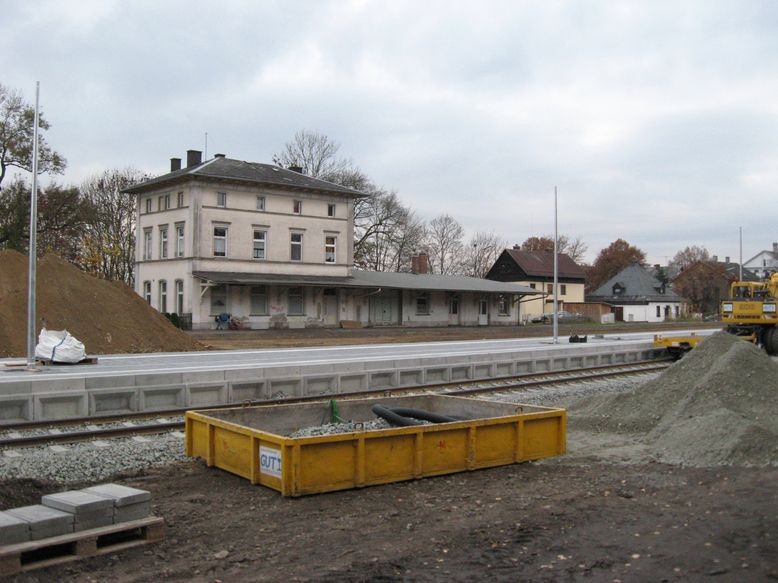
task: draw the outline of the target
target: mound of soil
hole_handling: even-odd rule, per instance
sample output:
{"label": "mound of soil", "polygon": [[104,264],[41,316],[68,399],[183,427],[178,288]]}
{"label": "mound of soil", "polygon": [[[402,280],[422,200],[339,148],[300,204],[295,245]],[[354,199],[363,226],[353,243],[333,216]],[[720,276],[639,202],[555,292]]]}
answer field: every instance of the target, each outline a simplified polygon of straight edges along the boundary
{"label": "mound of soil", "polygon": [[[203,350],[203,346],[175,327],[124,283],[101,280],[85,273],[56,255],[49,254],[39,260],[37,270],[37,306],[38,332],[44,318],[48,329],[55,330],[66,329],[84,344],[88,354],[124,353]],[[28,262],[26,256],[14,251],[0,251],[0,357],[14,357],[25,356],[27,352],[27,296]]]}
{"label": "mound of soil", "polygon": [[582,429],[642,434],[641,440],[658,459],[670,463],[694,466],[729,465],[778,465],[778,365],[763,352],[751,344],[725,333],[717,333],[701,343],[685,357],[673,365],[658,377],[633,392],[599,397],[574,405],[570,411],[571,424]]}

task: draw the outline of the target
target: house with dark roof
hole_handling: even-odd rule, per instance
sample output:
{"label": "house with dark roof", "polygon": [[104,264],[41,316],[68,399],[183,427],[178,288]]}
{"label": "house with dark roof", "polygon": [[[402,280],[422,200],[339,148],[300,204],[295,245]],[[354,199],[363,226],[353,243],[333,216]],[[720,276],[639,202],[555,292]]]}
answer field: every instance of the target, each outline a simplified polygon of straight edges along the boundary
{"label": "house with dark roof", "polygon": [[669,285],[659,280],[638,263],[633,263],[611,278],[591,293],[586,295],[586,302],[599,302],[609,304],[612,308],[616,321],[637,322],[659,322],[679,318],[683,312],[684,298],[675,293]]}
{"label": "house with dark roof", "polygon": [[772,250],[763,250],[748,260],[743,263],[744,267],[750,269],[756,273],[762,278],[767,278],[769,274],[778,271],[778,242],[772,242]]}
{"label": "house with dark roof", "polygon": [[[528,297],[523,300],[524,306],[522,314],[525,319],[553,312],[554,252],[544,251],[523,251],[518,245],[511,249],[505,249],[497,259],[485,277],[493,281],[512,282],[540,291],[542,295]],[[567,254],[558,253],[558,310],[564,310],[567,303],[582,303],[584,299],[585,273]]]}
{"label": "house with dark roof", "polygon": [[170,172],[124,190],[136,197],[136,291],[160,312],[177,313],[197,329],[216,327],[215,317],[225,312],[249,328],[366,325],[432,326],[517,324],[521,318],[521,299],[541,292],[513,283],[427,274],[426,255],[415,257],[416,274],[364,272],[353,269],[354,202],[366,194],[302,174],[300,170],[232,159],[220,154],[204,162],[199,151],[189,150],[185,168],[179,158],[171,158]]}

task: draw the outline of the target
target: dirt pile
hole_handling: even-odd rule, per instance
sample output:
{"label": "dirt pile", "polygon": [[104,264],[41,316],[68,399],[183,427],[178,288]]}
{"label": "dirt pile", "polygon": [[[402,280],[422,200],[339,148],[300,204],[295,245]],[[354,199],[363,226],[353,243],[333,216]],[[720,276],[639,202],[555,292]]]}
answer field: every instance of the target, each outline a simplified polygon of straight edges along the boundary
{"label": "dirt pile", "polygon": [[[123,283],[101,280],[87,274],[55,255],[49,254],[39,260],[37,270],[37,313],[39,332],[41,320],[45,319],[47,328],[55,330],[65,329],[84,343],[88,354],[98,354],[201,350],[205,347],[174,326]],[[27,293],[27,257],[15,251],[0,251],[0,357],[17,357],[26,355]]]}
{"label": "dirt pile", "polygon": [[685,357],[673,365],[658,377],[631,393],[597,397],[570,407],[571,426],[583,429],[643,434],[641,440],[656,458],[666,462],[694,466],[729,465],[778,465],[778,365],[763,352],[751,344],[724,333],[717,333],[701,343]]}

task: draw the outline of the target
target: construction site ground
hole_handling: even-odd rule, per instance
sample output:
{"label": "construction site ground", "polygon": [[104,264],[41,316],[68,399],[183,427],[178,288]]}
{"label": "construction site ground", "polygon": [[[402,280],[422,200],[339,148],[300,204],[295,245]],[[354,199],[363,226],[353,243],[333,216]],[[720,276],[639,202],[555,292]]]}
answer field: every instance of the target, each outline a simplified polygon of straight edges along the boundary
{"label": "construction site ground", "polygon": [[[778,466],[775,363],[751,345],[725,335],[717,335],[637,391],[590,398],[580,405],[560,399],[569,414],[567,455],[546,460],[401,483],[291,499],[194,459],[115,477],[115,481],[152,491],[153,511],[167,520],[167,539],[158,544],[19,575],[16,581],[482,581],[778,581]],[[63,484],[25,480],[0,480],[0,506],[5,508],[38,502],[41,495],[63,489]],[[692,413],[702,425],[683,422]],[[620,424],[615,411],[630,423]],[[631,426],[643,422],[642,431]]]}

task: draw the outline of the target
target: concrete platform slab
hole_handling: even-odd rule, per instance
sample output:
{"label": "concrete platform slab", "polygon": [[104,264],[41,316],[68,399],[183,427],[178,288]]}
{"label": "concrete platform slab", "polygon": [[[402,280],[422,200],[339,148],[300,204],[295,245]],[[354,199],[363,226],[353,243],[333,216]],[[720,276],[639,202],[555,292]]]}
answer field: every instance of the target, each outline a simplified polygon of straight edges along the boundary
{"label": "concrete platform slab", "polygon": [[42,496],[41,501],[42,505],[76,515],[88,514],[101,511],[106,512],[110,510],[113,506],[113,501],[99,495],[77,490],[73,490]]}
{"label": "concrete platform slab", "polygon": [[30,540],[30,530],[28,522],[5,512],[0,512],[0,546],[14,544]]}
{"label": "concrete platform slab", "polygon": [[30,540],[38,540],[49,537],[56,536],[73,532],[74,528],[74,517],[72,514],[51,508],[43,505],[33,505],[29,506],[11,509],[6,511],[7,514],[20,519],[28,523],[30,530]]}
{"label": "concrete platform slab", "polygon": [[109,483],[88,487],[81,490],[84,492],[97,495],[113,500],[114,507],[122,507],[140,503],[150,501],[151,497],[150,492],[144,490],[113,483]]}

